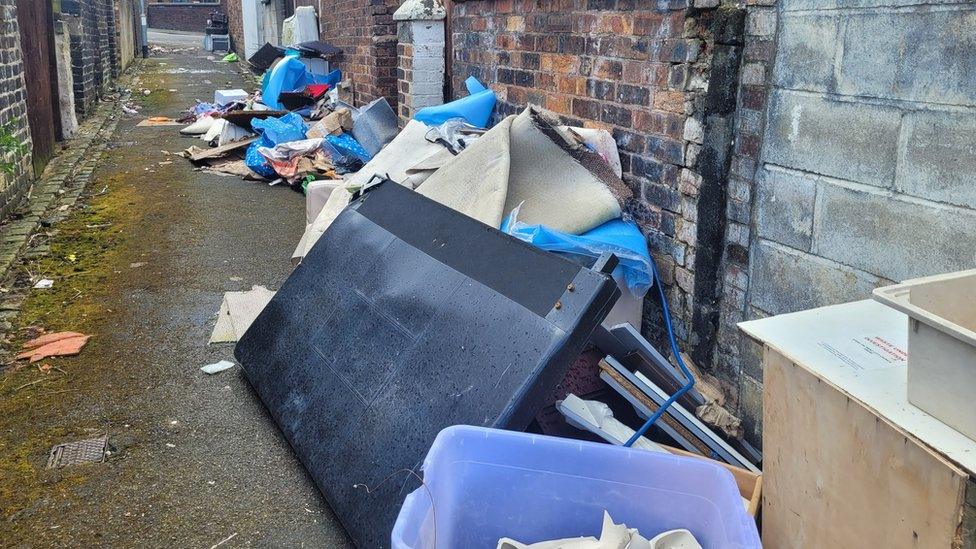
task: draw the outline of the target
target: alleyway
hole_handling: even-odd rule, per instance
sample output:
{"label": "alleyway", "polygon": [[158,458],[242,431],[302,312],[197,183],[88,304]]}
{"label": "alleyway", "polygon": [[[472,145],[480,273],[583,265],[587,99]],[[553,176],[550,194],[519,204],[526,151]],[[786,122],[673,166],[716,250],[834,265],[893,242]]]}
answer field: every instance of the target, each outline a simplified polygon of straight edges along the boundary
{"label": "alleyway", "polygon": [[[304,198],[291,190],[193,171],[191,164],[171,155],[194,143],[179,136],[175,127],[134,127],[143,116],[123,118],[93,179],[91,208],[82,208],[62,225],[41,268],[64,268],[76,263],[77,276],[59,276],[50,294],[31,293],[14,325],[16,329],[35,322],[50,330],[78,330],[94,337],[79,357],[50,361],[57,369],[45,374],[32,365],[2,376],[0,392],[0,546],[210,547],[229,538],[221,547],[344,547],[341,529],[237,368],[209,377],[199,366],[232,357],[232,345],[206,346],[223,292],[261,284],[276,289],[290,272],[290,254],[303,229]],[[216,88],[245,87],[236,65],[213,62],[201,51],[157,56],[143,62],[137,89],[152,89],[150,96],[138,96],[144,116],[176,116],[196,99],[207,100]],[[107,433],[112,452],[105,463],[70,467],[54,472],[44,468],[51,445]],[[80,226],[85,236],[71,235]]]}

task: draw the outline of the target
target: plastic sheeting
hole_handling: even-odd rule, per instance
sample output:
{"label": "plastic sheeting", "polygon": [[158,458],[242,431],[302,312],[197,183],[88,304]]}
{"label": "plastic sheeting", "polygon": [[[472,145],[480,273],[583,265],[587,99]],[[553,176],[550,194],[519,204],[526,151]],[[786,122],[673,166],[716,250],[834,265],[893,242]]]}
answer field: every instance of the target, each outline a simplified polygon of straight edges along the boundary
{"label": "plastic sheeting", "polygon": [[257,131],[261,132],[263,137],[268,139],[272,144],[267,146],[274,146],[284,142],[303,140],[306,136],[307,128],[302,117],[294,113],[289,113],[279,118],[271,117],[264,119],[256,119],[252,121],[252,127]]}
{"label": "plastic sheeting", "polygon": [[256,173],[266,178],[272,179],[276,178],[276,173],[266,158],[259,152],[259,148],[272,148],[281,143],[305,139],[306,126],[300,115],[290,113],[279,118],[271,117],[262,120],[256,119],[252,121],[252,127],[257,131],[261,132],[261,138],[250,145],[245,153],[245,163],[247,167]]}
{"label": "plastic sheeting", "polygon": [[634,222],[618,219],[610,221],[580,235],[576,235],[554,230],[542,225],[530,225],[517,221],[517,209],[503,224],[502,231],[544,250],[570,255],[581,256],[595,259],[607,252],[614,253],[620,261],[614,273],[615,277],[620,272],[630,290],[638,297],[643,297],[650,288],[653,282],[649,252],[646,240],[643,234]]}
{"label": "plastic sheeting", "polygon": [[352,156],[360,160],[364,163],[369,161],[372,157],[351,135],[343,133],[339,135],[329,135],[325,138],[330,145],[341,155]]}

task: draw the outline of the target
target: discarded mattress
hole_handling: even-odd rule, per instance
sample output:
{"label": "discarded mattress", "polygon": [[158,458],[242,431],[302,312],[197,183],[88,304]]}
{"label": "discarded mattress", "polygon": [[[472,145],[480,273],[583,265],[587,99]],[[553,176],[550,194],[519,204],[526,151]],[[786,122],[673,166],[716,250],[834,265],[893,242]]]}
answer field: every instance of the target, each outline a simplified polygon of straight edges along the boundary
{"label": "discarded mattress", "polygon": [[467,424],[517,430],[526,428],[620,293],[609,274],[614,260],[604,260],[596,270],[585,269],[488,227],[388,180],[370,188],[339,215],[240,340],[234,352],[246,376],[358,547],[385,548],[404,495],[419,485],[403,470],[417,470],[438,432],[449,425]]}
{"label": "discarded mattress", "polygon": [[519,220],[529,225],[541,224],[555,230],[577,235],[621,216],[623,202],[633,194],[601,157],[555,126],[551,117],[530,106],[519,115],[507,117],[429,177],[416,189],[419,193],[493,227],[499,227],[505,215],[520,205]]}
{"label": "discarded mattress", "polygon": [[310,6],[296,6],[293,15],[283,20],[282,25],[281,44],[285,46],[292,46],[297,44],[314,40],[318,38],[319,31],[316,13],[314,8]]}

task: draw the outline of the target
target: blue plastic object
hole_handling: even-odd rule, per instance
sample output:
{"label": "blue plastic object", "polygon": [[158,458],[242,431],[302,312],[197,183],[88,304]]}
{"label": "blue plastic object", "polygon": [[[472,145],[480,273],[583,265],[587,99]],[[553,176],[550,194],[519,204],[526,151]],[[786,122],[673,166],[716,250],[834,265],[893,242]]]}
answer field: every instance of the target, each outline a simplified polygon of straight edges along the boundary
{"label": "blue plastic object", "polygon": [[289,113],[279,118],[273,117],[269,117],[265,119],[253,119],[251,125],[254,130],[261,133],[263,137],[267,139],[271,146],[292,141],[301,140],[306,138],[307,127],[304,122],[301,116],[295,113]]}
{"label": "blue plastic object", "polygon": [[352,156],[359,159],[365,163],[371,159],[371,155],[349,134],[343,133],[337,136],[333,135],[326,136],[327,141],[335,151],[342,155]]}
{"label": "blue plastic object", "polygon": [[466,97],[441,105],[422,108],[415,113],[414,118],[431,126],[439,125],[452,118],[462,117],[469,123],[480,128],[486,128],[496,101],[496,95],[492,90],[487,88],[472,76],[465,81],[470,95]]}
{"label": "blue plastic object", "polygon": [[439,549],[495,547],[502,536],[528,543],[578,536],[599,536],[605,509],[615,521],[636,529],[648,539],[666,530],[687,528],[704,548],[761,548],[756,524],[745,511],[733,476],[720,465],[703,460],[603,444],[469,426],[453,426],[440,431],[423,462],[424,484],[406,497],[390,537],[393,549]]}
{"label": "blue plastic object", "polygon": [[281,91],[292,91],[304,86],[306,67],[297,57],[288,55],[275,65],[262,91],[262,102],[270,108],[279,110],[283,108],[278,99]]}
{"label": "blue plastic object", "polygon": [[662,313],[668,336],[672,353],[678,365],[688,382],[668,398],[648,420],[634,434],[623,446],[630,447],[645,434],[666,411],[669,407],[694,386],[695,378],[685,364],[677,345],[676,339],[674,335],[668,303],[664,293],[655,262],[651,259],[652,273],[658,289],[658,295],[662,309]]}
{"label": "blue plastic object", "polygon": [[465,81],[465,85],[469,95],[481,92],[487,89],[478,79],[473,76],[469,76]]}
{"label": "blue plastic object", "polygon": [[252,128],[257,132],[261,133],[261,137],[249,145],[246,151],[244,160],[247,167],[262,177],[273,179],[277,176],[267,159],[256,150],[260,147],[273,147],[278,144],[298,140],[305,139],[307,128],[301,116],[294,113],[289,113],[279,118],[271,117],[264,119],[254,119],[251,123]]}
{"label": "blue plastic object", "polygon": [[597,259],[602,253],[609,252],[614,253],[620,261],[613,275],[622,274],[627,286],[635,296],[642,297],[647,293],[653,281],[651,273],[651,259],[645,237],[635,223],[618,219],[612,220],[580,235],[575,235],[558,231],[542,225],[528,225],[519,221],[511,222],[512,216],[508,216],[503,223],[501,230],[535,246],[544,250]]}
{"label": "blue plastic object", "polygon": [[278,100],[281,92],[298,90],[309,84],[325,84],[336,85],[341,79],[341,72],[336,70],[324,75],[311,73],[298,57],[298,52],[290,50],[285,57],[277,63],[264,80],[262,88],[262,103],[273,109],[284,109]]}
{"label": "blue plastic object", "polygon": [[265,157],[258,152],[258,147],[274,147],[266,138],[262,137],[249,145],[246,151],[244,160],[245,164],[250,170],[263,177],[269,179],[274,179],[278,176]]}

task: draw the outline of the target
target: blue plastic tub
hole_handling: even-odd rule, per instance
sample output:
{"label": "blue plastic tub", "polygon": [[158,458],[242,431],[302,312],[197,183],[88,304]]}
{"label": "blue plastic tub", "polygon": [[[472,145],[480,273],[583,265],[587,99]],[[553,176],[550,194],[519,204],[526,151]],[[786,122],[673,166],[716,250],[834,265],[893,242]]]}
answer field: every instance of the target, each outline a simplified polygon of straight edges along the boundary
{"label": "blue plastic tub", "polygon": [[704,549],[761,547],[756,525],[746,513],[732,475],[722,467],[705,461],[603,444],[469,426],[452,426],[440,432],[423,462],[424,482],[432,495],[435,513],[431,513],[431,496],[423,486],[406,497],[393,530],[390,544],[395,549],[494,549],[500,537],[509,537],[525,543],[577,536],[600,536],[604,509],[615,521],[639,530],[647,539],[669,529],[686,528],[692,532]]}

